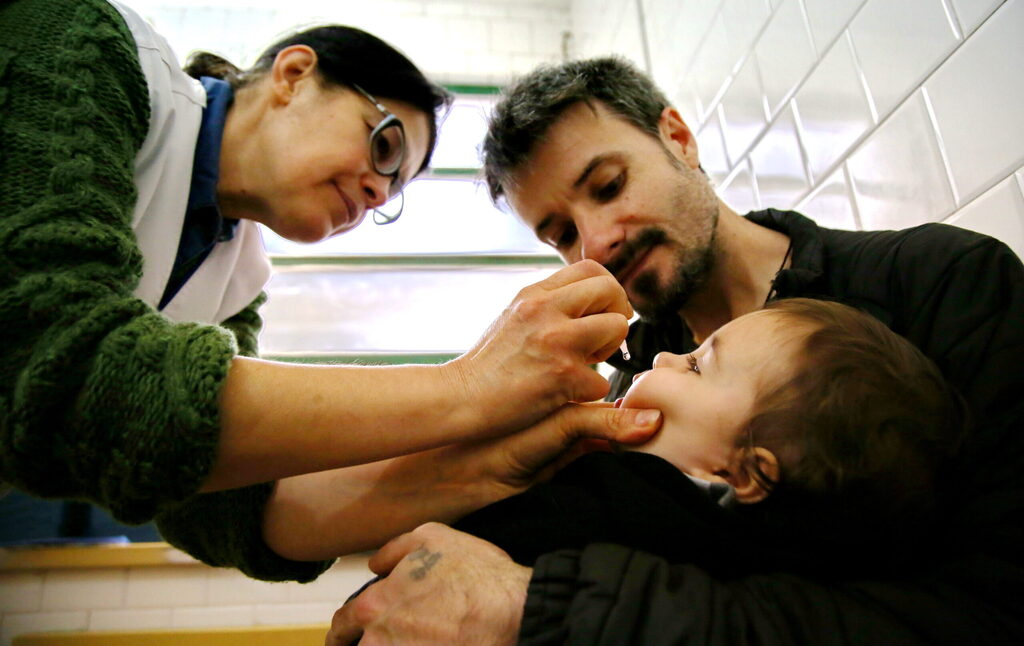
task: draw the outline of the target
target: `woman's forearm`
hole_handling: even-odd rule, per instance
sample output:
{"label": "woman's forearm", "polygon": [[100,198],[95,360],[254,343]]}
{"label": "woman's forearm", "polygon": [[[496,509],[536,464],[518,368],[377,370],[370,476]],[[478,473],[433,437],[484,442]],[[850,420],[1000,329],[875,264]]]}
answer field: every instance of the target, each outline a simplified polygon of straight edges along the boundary
{"label": "woman's forearm", "polygon": [[220,396],[221,430],[216,460],[202,491],[212,491],[379,460],[456,442],[498,436],[527,427],[569,401],[592,401],[606,395],[608,382],[589,367],[614,353],[627,332],[627,318],[632,312],[621,287],[604,268],[590,260],[566,267],[541,282],[524,288],[469,352],[447,364],[379,367],[298,365],[235,357]]}
{"label": "woman's forearm", "polygon": [[481,416],[465,395],[466,389],[460,385],[457,365],[376,367],[299,365],[239,357],[235,358],[221,396],[222,428],[216,462],[202,489],[208,492],[375,461],[473,437],[486,428]]}
{"label": "woman's forearm", "polygon": [[594,443],[581,444],[582,437],[635,445],[647,441],[661,425],[659,412],[616,408],[609,404],[568,405],[524,431],[483,441],[459,443],[376,463],[280,480],[264,511],[264,540],[280,556],[294,560],[320,560],[378,547],[395,536],[429,521],[450,523],[488,504],[523,491],[532,484],[547,477]]}
{"label": "woman's forearm", "polygon": [[278,482],[264,512],[264,539],[269,547],[284,558],[299,561],[314,561],[377,548],[395,536],[428,521],[450,522],[501,497],[495,488],[487,488],[480,482],[459,481],[430,466],[431,457],[428,453],[284,479]]}

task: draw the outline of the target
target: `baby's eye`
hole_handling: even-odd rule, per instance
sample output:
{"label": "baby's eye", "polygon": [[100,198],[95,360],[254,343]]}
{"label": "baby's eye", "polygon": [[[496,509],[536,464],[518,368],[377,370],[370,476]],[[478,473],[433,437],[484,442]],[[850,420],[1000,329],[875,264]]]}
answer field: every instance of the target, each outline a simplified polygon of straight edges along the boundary
{"label": "baby's eye", "polygon": [[689,364],[691,370],[696,373],[700,375],[701,371],[696,359],[693,354],[687,354],[687,360]]}

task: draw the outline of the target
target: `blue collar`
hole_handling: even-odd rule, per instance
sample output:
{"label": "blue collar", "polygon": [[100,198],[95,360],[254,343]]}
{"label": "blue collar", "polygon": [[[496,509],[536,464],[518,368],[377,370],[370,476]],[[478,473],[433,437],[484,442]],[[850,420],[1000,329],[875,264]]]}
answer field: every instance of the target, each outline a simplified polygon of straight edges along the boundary
{"label": "blue collar", "polygon": [[163,309],[177,293],[211,252],[217,243],[232,239],[238,220],[223,217],[217,203],[216,192],[219,175],[219,164],[223,133],[228,110],[233,100],[233,90],[226,81],[203,76],[200,80],[207,94],[207,104],[203,112],[196,144],[190,188],[182,231],[173,268],[157,309]]}
{"label": "blue collar", "polygon": [[222,138],[228,110],[233,100],[233,91],[230,85],[225,81],[209,77],[199,79],[207,93],[207,105],[204,109],[195,151],[190,191],[186,211],[210,207],[217,208],[216,197],[216,188],[219,177],[219,164]]}

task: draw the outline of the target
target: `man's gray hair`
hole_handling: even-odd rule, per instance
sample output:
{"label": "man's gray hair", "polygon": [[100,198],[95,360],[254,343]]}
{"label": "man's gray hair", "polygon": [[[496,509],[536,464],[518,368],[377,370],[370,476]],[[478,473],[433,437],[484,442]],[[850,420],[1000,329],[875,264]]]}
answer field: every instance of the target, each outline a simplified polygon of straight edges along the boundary
{"label": "man's gray hair", "polygon": [[508,88],[494,110],[483,146],[484,172],[492,199],[497,200],[503,195],[509,178],[528,158],[538,142],[569,107],[582,102],[592,107],[598,101],[611,111],[654,137],[658,137],[658,124],[662,110],[670,104],[649,77],[623,58],[608,57],[566,62],[562,64],[541,66]]}

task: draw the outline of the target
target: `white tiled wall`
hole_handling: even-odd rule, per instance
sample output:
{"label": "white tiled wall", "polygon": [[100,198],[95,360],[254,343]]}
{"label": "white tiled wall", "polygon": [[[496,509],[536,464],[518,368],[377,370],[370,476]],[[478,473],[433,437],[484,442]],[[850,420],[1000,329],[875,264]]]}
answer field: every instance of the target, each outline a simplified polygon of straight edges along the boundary
{"label": "white tiled wall", "polygon": [[[1024,0],[572,0],[575,57],[620,53],[649,71],[698,136],[703,164],[726,200],[739,211],[761,207],[798,208],[827,226],[846,228],[903,228],[934,220],[952,223],[997,236],[1024,256],[1024,37]],[[623,15],[644,16],[644,25],[622,19]],[[623,31],[629,23],[638,31],[631,37]]]}
{"label": "white tiled wall", "polygon": [[109,631],[329,623],[334,612],[350,595],[372,577],[366,565],[365,555],[342,558],[314,582],[308,584],[263,582],[248,579],[237,571],[207,567],[199,564],[125,568],[110,568],[16,572],[0,572],[0,646],[9,646],[16,634],[58,631]]}
{"label": "white tiled wall", "polygon": [[[172,44],[181,59],[193,49],[210,49],[245,67],[251,64],[262,48],[293,27],[328,22],[340,23],[360,27],[399,47],[431,77],[441,82],[491,84],[503,84],[514,74],[525,72],[540,63],[561,61],[565,36],[570,29],[570,0],[312,0],[291,3],[272,0],[122,0],[152,22]],[[635,18],[631,35],[636,36]]]}

